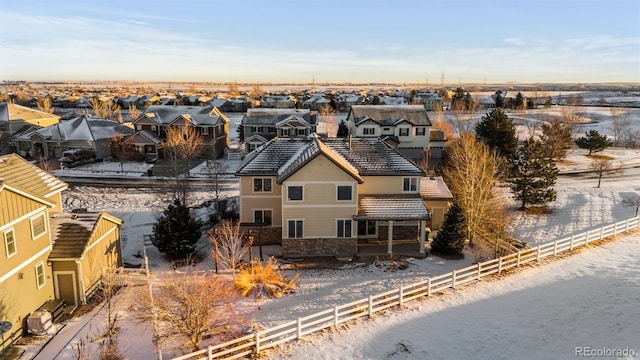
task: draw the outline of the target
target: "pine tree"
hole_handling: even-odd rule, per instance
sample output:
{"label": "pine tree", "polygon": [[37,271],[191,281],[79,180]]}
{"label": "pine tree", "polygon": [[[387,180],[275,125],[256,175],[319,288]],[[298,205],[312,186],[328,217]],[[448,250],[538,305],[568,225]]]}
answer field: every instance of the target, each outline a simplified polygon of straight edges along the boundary
{"label": "pine tree", "polygon": [[196,219],[192,217],[187,206],[180,201],[176,199],[164,212],[153,227],[153,243],[157,246],[159,251],[166,254],[170,260],[185,259],[189,256],[194,254],[197,243],[201,236],[202,223]]}
{"label": "pine tree", "polygon": [[238,135],[239,141],[240,143],[244,142],[244,132],[243,125],[241,124],[239,124],[236,130],[236,131]]}
{"label": "pine tree", "polygon": [[571,133],[571,127],[566,126],[557,119],[553,119],[551,122],[543,124],[541,129],[542,133],[540,137],[547,157],[553,159],[558,160],[565,157],[572,144]]}
{"label": "pine tree", "polygon": [[492,112],[483,116],[482,121],[477,124],[475,128],[477,139],[488,145],[490,149],[495,150],[501,156],[505,158],[511,157],[516,151],[518,147],[518,141],[515,132],[515,127],[511,119],[500,109],[494,109]]}
{"label": "pine tree", "polygon": [[465,235],[466,229],[466,221],[463,210],[458,202],[454,201],[447,213],[441,228],[432,243],[431,247],[434,252],[453,255],[462,253],[466,239]]}
{"label": "pine tree", "polygon": [[511,174],[510,187],[514,195],[515,199],[521,202],[520,210],[526,210],[527,205],[542,205],[554,201],[556,197],[556,192],[553,188],[557,179],[558,171],[554,162],[545,155],[544,147],[540,142],[530,138],[524,142],[523,146],[517,151],[511,163],[510,170]]}
{"label": "pine tree", "polygon": [[341,120],[339,124],[336,136],[342,138],[344,138],[348,136],[349,135],[349,131],[347,126],[343,119]]}
{"label": "pine tree", "polygon": [[602,135],[596,130],[590,130],[582,137],[578,138],[575,142],[578,147],[589,150],[588,157],[594,152],[598,152],[602,151],[613,144],[606,135]]}
{"label": "pine tree", "polygon": [[521,110],[525,108],[525,101],[523,96],[521,92],[518,92],[516,96],[515,103],[515,107],[517,110]]}

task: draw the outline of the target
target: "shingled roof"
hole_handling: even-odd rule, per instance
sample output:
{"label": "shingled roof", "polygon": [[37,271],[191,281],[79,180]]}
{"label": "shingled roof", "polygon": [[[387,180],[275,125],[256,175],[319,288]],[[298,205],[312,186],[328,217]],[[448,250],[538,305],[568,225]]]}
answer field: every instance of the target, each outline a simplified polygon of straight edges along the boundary
{"label": "shingled roof", "polygon": [[217,107],[185,106],[157,105],[150,105],[141,116],[146,115],[161,125],[168,125],[176,121],[179,117],[183,116],[189,119],[197,126],[207,125],[214,126],[221,123],[227,123],[228,119]]}
{"label": "shingled roof", "polygon": [[237,176],[255,175],[278,176],[278,182],[283,181],[321,153],[359,181],[362,182],[361,176],[379,176],[383,175],[392,176],[423,176],[424,172],[409,160],[378,138],[356,138],[350,139],[334,138],[322,139],[312,135],[305,139],[275,138],[247,155],[236,173]]}
{"label": "shingled roof", "polygon": [[382,125],[395,125],[403,121],[406,121],[414,125],[427,126],[432,126],[427,114],[426,109],[423,105],[352,105],[350,111],[355,121],[356,125],[367,120],[372,120]]}
{"label": "shingled roof", "polygon": [[52,230],[54,243],[52,251],[48,258],[58,259],[81,258],[83,255],[101,218],[107,218],[112,221],[121,224],[121,220],[115,218],[104,212],[98,213],[83,213],[79,214],[73,213],[59,213],[54,216],[52,220]]}
{"label": "shingled roof", "polygon": [[361,220],[424,220],[429,219],[429,214],[420,196],[416,194],[411,195],[391,195],[369,196],[362,197],[359,202],[358,214],[354,219]]}
{"label": "shingled roof", "polygon": [[309,125],[313,126],[317,125],[317,112],[311,111],[308,109],[272,109],[254,108],[252,109],[248,109],[246,114],[243,118],[241,122],[242,125],[270,126],[274,126],[278,123],[294,115],[305,120]]}
{"label": "shingled roof", "polygon": [[56,192],[62,191],[67,188],[67,184],[15,154],[9,154],[0,156],[0,177],[6,185],[19,189],[35,196],[45,198]]}

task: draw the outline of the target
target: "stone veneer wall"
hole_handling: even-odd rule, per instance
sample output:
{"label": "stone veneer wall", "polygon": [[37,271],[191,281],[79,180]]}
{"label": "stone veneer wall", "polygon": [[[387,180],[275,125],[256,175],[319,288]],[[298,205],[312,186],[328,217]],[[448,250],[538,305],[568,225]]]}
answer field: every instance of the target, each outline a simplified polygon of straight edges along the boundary
{"label": "stone veneer wall", "polygon": [[282,253],[284,257],[301,256],[355,256],[357,253],[357,239],[353,238],[323,238],[321,239],[282,239]]}
{"label": "stone veneer wall", "polygon": [[254,236],[254,245],[258,245],[260,240],[262,245],[280,245],[282,240],[282,227],[278,226],[269,226],[265,227],[257,226],[253,224],[249,223],[241,223],[241,231],[248,234],[248,230],[251,229]]}
{"label": "stone veneer wall", "polygon": [[[418,239],[420,234],[418,225],[405,226],[399,225],[394,224],[393,229],[393,240],[407,240]],[[388,240],[388,226],[378,226],[378,240]]]}

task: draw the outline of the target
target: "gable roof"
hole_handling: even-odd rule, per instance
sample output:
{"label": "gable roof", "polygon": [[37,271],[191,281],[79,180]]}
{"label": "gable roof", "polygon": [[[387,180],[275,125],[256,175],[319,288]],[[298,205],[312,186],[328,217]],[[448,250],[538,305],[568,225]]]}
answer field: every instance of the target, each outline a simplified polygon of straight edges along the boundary
{"label": "gable roof", "polygon": [[423,105],[352,105],[350,111],[356,124],[359,125],[364,118],[373,120],[382,125],[395,125],[401,119],[405,120],[414,125],[427,126],[431,126],[432,125],[428,117],[426,109]]}
{"label": "gable roof", "polygon": [[73,213],[60,213],[56,214],[52,221],[52,228],[54,244],[51,252],[48,258],[55,259],[60,259],[81,258],[84,254],[100,221],[104,219],[119,225],[123,224],[121,220],[110,215],[104,212],[99,213],[83,213],[79,214]]}
{"label": "gable roof", "polygon": [[0,156],[0,179],[2,183],[21,190],[38,197],[45,198],[56,192],[61,192],[67,188],[67,184],[15,154],[9,154]]}
{"label": "gable roof", "polygon": [[0,120],[24,120],[29,122],[39,120],[59,120],[60,116],[16,104],[3,102],[4,103],[0,103]]}
{"label": "gable roof", "polygon": [[322,139],[313,135],[303,139],[275,138],[247,155],[236,173],[237,176],[250,175],[278,176],[278,182],[283,181],[321,153],[360,182],[363,176],[395,176],[399,175],[412,176],[423,176],[424,172],[409,160],[378,138],[354,138],[350,139],[334,138]]}
{"label": "gable roof", "polygon": [[157,135],[153,133],[146,130],[142,130],[137,132],[132,136],[129,137],[123,142],[129,144],[152,144],[159,145],[162,141]]}
{"label": "gable roof", "polygon": [[311,127],[317,125],[317,112],[306,109],[274,109],[252,108],[253,109],[248,109],[246,114],[243,118],[241,122],[242,125],[258,125],[276,126],[276,124],[294,115],[305,120]]}
{"label": "gable roof", "polygon": [[151,118],[159,124],[168,125],[173,123],[182,116],[187,118],[196,126],[214,126],[227,123],[230,120],[216,107],[208,106],[204,107],[200,106],[184,106],[162,105],[150,105],[144,112],[138,119],[139,119],[146,115]]}

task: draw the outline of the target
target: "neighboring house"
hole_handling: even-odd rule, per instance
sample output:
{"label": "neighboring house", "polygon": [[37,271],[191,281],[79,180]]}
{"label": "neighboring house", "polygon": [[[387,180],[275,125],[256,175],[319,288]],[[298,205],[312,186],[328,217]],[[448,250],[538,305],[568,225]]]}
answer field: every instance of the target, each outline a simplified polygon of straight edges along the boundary
{"label": "neighboring house", "polygon": [[13,135],[21,129],[26,126],[44,127],[59,123],[60,117],[56,115],[44,112],[38,110],[23,106],[5,102],[0,102],[0,133],[5,137],[9,137]]}
{"label": "neighboring house", "polygon": [[267,95],[263,97],[259,107],[267,108],[290,109],[294,109],[296,102],[294,97],[290,95]]}
{"label": "neighboring house", "polygon": [[430,139],[429,142],[429,153],[431,159],[440,159],[443,157],[444,149],[446,145],[447,139],[445,132],[441,129],[431,128],[429,134]]}
{"label": "neighboring house", "polygon": [[303,108],[312,110],[317,111],[322,111],[326,109],[330,105],[330,101],[321,95],[314,94],[308,99],[303,102]]}
{"label": "neighboring house", "polygon": [[54,241],[54,245],[48,259],[52,266],[52,272],[55,285],[55,298],[64,300],[66,305],[71,306],[85,304],[87,299],[98,289],[103,268],[108,267],[122,267],[122,253],[120,239],[120,231],[122,220],[102,211],[100,213],[65,213],[55,214],[51,222],[51,230]]}
{"label": "neighboring house", "polygon": [[431,216],[431,229],[434,230],[440,229],[446,214],[453,200],[453,196],[442,177],[423,177],[420,182],[420,194]]}
{"label": "neighboring house", "polygon": [[406,156],[413,160],[418,161],[422,160],[423,149],[429,149],[429,144],[431,123],[424,106],[420,105],[353,105],[350,110],[347,117],[347,125],[352,136],[359,138],[373,138],[380,137],[391,144]]}
{"label": "neighboring house", "polygon": [[134,146],[135,152],[139,157],[151,154],[158,154],[160,145],[157,139],[166,140],[167,130],[171,127],[184,127],[186,122],[191,124],[200,135],[205,147],[205,156],[211,158],[221,158],[229,144],[228,133],[228,119],[217,107],[181,106],[151,105],[132,123],[136,132],[135,140],[128,142],[129,146]]}
{"label": "neighboring house", "polygon": [[[73,306],[86,301],[86,290],[99,279],[103,266],[121,265],[119,235],[122,221],[106,213],[94,214],[63,214],[61,206],[61,193],[68,185],[15,154],[0,156],[0,235],[2,250],[0,254],[0,307],[3,319],[12,323],[12,334],[5,334],[5,338],[22,335],[28,315],[53,299],[74,300],[66,304]],[[80,220],[82,226],[76,226]]]}
{"label": "neighboring house", "polygon": [[424,253],[425,228],[429,215],[420,195],[420,181],[424,175],[423,171],[379,138],[367,138],[353,139],[331,138],[321,140],[316,134],[303,139],[275,138],[253,152],[247,155],[236,174],[240,179],[240,222],[246,227],[255,226],[262,242],[281,242],[283,256],[313,256],[320,255],[353,256],[358,255],[358,244],[382,241],[387,244],[387,253],[393,253],[394,240],[408,240],[416,245],[416,252]]}
{"label": "neighboring house", "polygon": [[379,96],[379,100],[380,104],[385,105],[403,105],[407,103],[407,102],[406,98],[402,97],[386,96]]}
{"label": "neighboring house", "polygon": [[363,95],[357,94],[344,93],[337,96],[341,111],[349,111],[352,105],[366,105],[366,99]]}
{"label": "neighboring house", "polygon": [[32,156],[38,156],[42,155],[48,158],[61,158],[64,151],[74,149],[85,149],[94,151],[97,159],[104,159],[112,156],[112,138],[120,136],[126,137],[134,133],[132,129],[120,123],[90,115],[82,115],[82,116],[27,133],[21,135],[12,139],[21,148],[30,148]]}
{"label": "neighboring house", "polygon": [[252,151],[275,137],[284,138],[294,138],[305,137],[316,132],[318,121],[318,116],[317,112],[306,109],[269,109],[256,108],[248,110],[241,122],[244,138],[243,148],[247,153]]}
{"label": "neighboring house", "polygon": [[441,96],[436,93],[428,92],[419,92],[414,95],[413,101],[418,102],[424,105],[427,111],[443,111],[443,100]]}

